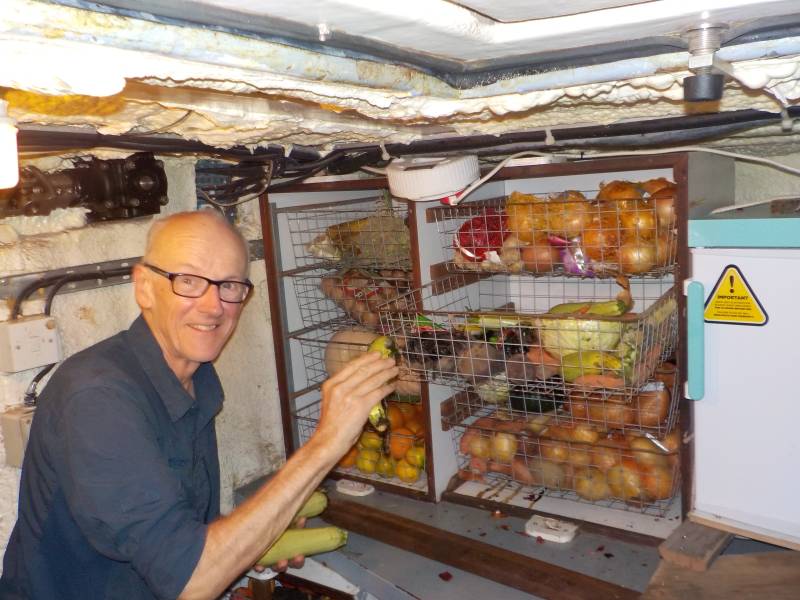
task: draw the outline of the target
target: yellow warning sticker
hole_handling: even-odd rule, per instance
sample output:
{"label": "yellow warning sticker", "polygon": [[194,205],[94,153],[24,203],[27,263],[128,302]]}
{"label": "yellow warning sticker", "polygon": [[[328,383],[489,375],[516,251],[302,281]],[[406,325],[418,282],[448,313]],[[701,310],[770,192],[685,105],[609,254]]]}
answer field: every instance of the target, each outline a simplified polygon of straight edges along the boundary
{"label": "yellow warning sticker", "polygon": [[723,272],[706,302],[704,313],[704,321],[709,322],[761,326],[767,324],[768,316],[760,302],[739,268],[735,265],[729,265],[724,268]]}

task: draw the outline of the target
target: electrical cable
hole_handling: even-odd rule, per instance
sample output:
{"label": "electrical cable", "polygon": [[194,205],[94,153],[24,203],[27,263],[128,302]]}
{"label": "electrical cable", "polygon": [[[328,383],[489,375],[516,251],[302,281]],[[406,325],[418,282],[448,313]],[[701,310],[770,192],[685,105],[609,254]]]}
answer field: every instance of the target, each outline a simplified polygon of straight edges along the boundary
{"label": "electrical cable", "polygon": [[[43,315],[50,316],[54,298],[60,289],[67,283],[92,279],[100,279],[129,274],[132,267],[121,267],[116,269],[82,273],[72,273],[47,277],[42,278],[25,287],[16,297],[11,316],[12,321],[19,318],[22,303],[26,300],[29,295],[38,289],[45,287],[50,287],[46,296]],[[24,405],[29,406],[35,406],[38,396],[37,388],[41,380],[55,367],[57,363],[52,363],[42,368],[34,377],[28,386],[24,395]]]}
{"label": "electrical cable", "polygon": [[792,167],[774,160],[733,152],[699,146],[679,146],[666,149],[636,150],[625,152],[604,152],[587,154],[582,152],[581,157],[585,159],[592,158],[621,157],[619,156],[664,154],[678,152],[703,152],[732,158],[746,162],[756,163],[783,171],[796,176],[800,176],[800,168]]}

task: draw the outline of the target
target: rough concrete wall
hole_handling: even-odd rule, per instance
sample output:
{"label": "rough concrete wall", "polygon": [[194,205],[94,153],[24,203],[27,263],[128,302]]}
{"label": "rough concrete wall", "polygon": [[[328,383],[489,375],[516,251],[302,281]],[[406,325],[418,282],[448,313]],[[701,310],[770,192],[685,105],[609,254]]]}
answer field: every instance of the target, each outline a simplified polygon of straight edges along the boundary
{"label": "rough concrete wall", "polygon": [[[264,263],[260,261],[251,264],[251,277],[256,285],[254,294],[244,309],[240,326],[218,361],[217,368],[226,391],[226,402],[217,424],[220,445],[223,511],[232,506],[233,488],[275,469],[283,459],[283,445],[270,325]],[[146,232],[152,220],[148,218],[94,225],[71,230],[22,238],[15,243],[0,245],[0,276],[38,272],[58,268],[140,256],[144,247]],[[124,284],[101,289],[58,295],[53,304],[52,311],[58,323],[65,355],[70,355],[129,326],[138,313],[131,286]],[[194,208],[194,160],[165,158],[165,167],[169,181],[169,204],[162,211],[167,214]],[[4,550],[15,520],[20,470],[5,465],[4,447],[0,443],[0,549]],[[12,374],[0,374],[0,409],[21,402],[26,388],[38,369]],[[250,239],[260,237],[256,211],[250,211],[244,232]],[[42,313],[43,300],[35,299],[23,305],[23,314]],[[4,303],[0,305],[0,320],[8,320],[10,307]]]}
{"label": "rough concrete wall", "polygon": [[[770,167],[749,163],[738,162],[736,168],[736,204],[752,202],[777,196],[800,196],[800,178],[796,175],[789,174]],[[794,154],[768,157],[776,161],[800,169],[800,154]]]}

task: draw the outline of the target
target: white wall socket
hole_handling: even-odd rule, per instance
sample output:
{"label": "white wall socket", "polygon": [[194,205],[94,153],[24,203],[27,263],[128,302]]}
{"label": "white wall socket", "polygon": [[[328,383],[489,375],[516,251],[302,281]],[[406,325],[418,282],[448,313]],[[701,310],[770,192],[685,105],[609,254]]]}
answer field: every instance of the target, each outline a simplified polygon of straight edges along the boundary
{"label": "white wall socket", "polygon": [[22,466],[25,449],[28,442],[31,425],[36,407],[31,406],[17,405],[8,408],[0,417],[7,465],[18,468]]}
{"label": "white wall socket", "polygon": [[0,322],[0,371],[9,373],[22,371],[58,362],[61,360],[61,346],[55,319],[46,315],[36,315],[8,321]]}

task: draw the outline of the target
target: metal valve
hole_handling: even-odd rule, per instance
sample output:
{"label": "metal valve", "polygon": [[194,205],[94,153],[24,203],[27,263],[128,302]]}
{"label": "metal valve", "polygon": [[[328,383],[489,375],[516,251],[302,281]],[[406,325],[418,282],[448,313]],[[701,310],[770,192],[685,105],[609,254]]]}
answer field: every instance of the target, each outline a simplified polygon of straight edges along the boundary
{"label": "metal valve", "polygon": [[684,93],[684,99],[688,102],[713,101],[721,99],[723,90],[725,75],[731,75],[732,69],[730,63],[718,58],[715,53],[721,46],[722,33],[728,28],[725,24],[704,23],[697,27],[684,32],[688,42],[688,50],[690,54],[688,68],[694,74],[683,79]]}

